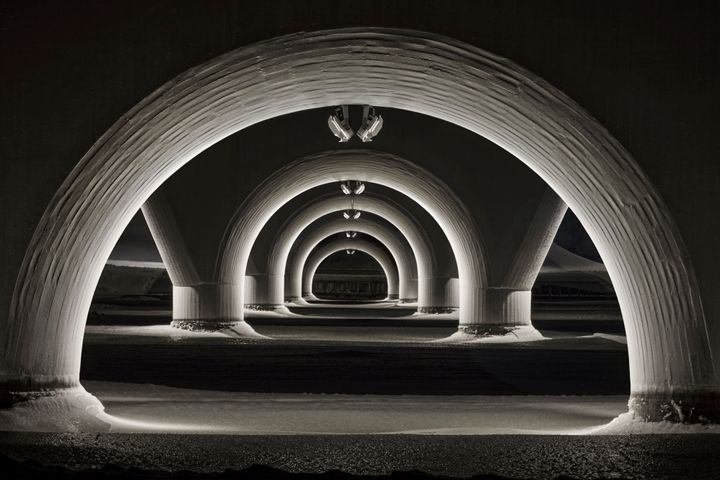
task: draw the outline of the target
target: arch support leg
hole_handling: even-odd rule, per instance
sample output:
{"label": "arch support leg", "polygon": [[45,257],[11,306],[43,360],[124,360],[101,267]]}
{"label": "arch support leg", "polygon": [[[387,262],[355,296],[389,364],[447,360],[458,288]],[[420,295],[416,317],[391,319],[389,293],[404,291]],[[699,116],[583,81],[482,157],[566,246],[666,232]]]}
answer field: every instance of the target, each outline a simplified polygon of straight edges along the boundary
{"label": "arch support leg", "polygon": [[453,294],[452,289],[448,287],[454,279],[449,277],[431,277],[424,279],[419,279],[418,312],[429,314],[438,314],[451,313],[457,310],[457,300]]}
{"label": "arch support leg", "polygon": [[672,389],[674,390],[647,392],[632,392],[628,404],[629,411],[634,417],[639,418],[647,422],[653,422],[666,421],[676,423],[698,423],[703,424],[720,423],[720,392],[683,389]]}
{"label": "arch support leg", "polygon": [[0,431],[11,431],[108,432],[111,425],[103,419],[104,407],[96,397],[86,391],[76,379],[69,387],[66,381],[56,382],[41,378],[37,379],[26,378],[19,381],[3,381],[0,385],[0,390],[3,394],[0,398]]}
{"label": "arch support leg", "polygon": [[173,286],[173,314],[172,327],[193,331],[201,331],[210,332],[221,331],[244,337],[263,337],[243,320],[243,302],[239,286],[231,284],[206,283],[192,286]]}
{"label": "arch support leg", "polygon": [[259,274],[258,275],[246,276],[246,285],[249,278],[251,281],[248,289],[246,287],[246,301],[244,308],[248,310],[259,311],[281,311],[286,313],[287,309],[282,298],[282,288],[277,285],[283,286],[284,277],[275,275]]}
{"label": "arch support leg", "polygon": [[508,288],[484,288],[477,300],[484,299],[473,303],[477,306],[474,315],[465,315],[461,316],[458,332],[445,340],[451,342],[495,342],[499,343],[508,342],[523,342],[539,340],[544,338],[531,324],[531,291]]}

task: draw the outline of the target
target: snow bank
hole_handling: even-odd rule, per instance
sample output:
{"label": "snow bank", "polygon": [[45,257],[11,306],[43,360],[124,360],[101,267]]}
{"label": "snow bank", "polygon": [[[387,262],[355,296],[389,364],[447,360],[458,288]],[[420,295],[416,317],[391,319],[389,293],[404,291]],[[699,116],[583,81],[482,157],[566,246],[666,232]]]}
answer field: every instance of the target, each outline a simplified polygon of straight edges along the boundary
{"label": "snow bank", "polygon": [[615,335],[603,333],[595,333],[591,335],[580,336],[576,338],[600,338],[627,345],[627,338],[622,335]]}
{"label": "snow bank", "polygon": [[644,434],[689,434],[712,433],[720,433],[720,425],[714,424],[686,424],[666,421],[656,422],[649,422],[631,412],[627,412],[620,415],[613,420],[608,424],[583,430],[578,434],[597,435],[621,435]]}
{"label": "snow bank", "polygon": [[34,398],[16,404],[10,408],[0,410],[0,430],[7,431],[75,432],[105,432],[110,430],[110,424],[102,419],[104,408],[101,402],[82,387],[78,387],[47,392],[43,392]]}

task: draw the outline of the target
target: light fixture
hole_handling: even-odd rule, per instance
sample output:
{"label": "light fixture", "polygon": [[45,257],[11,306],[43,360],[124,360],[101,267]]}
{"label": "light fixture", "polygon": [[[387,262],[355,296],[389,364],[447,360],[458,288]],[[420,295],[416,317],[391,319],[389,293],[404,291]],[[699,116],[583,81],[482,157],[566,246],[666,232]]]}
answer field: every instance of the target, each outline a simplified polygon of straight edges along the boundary
{"label": "light fixture", "polygon": [[371,142],[374,137],[379,133],[383,125],[383,119],[381,115],[377,114],[374,107],[366,104],[363,108],[363,118],[361,126],[357,133],[362,142]]}
{"label": "light fixture", "polygon": [[356,251],[357,250],[351,249],[346,249],[346,254],[350,255],[354,255]]}
{"label": "light fixture", "polygon": [[356,220],[361,217],[361,211],[352,209],[348,209],[348,210],[343,211],[343,217],[347,220],[351,219]]}
{"label": "light fixture", "polygon": [[365,184],[359,181],[356,181],[356,185],[354,190],[353,191],[354,194],[359,195],[363,193],[365,189]]}
{"label": "light fixture", "polygon": [[349,124],[348,105],[343,105],[335,108],[328,118],[328,125],[331,131],[339,140],[342,143],[349,141],[354,133]]}
{"label": "light fixture", "polygon": [[356,238],[357,236],[357,232],[353,231],[348,231],[346,232],[345,233],[347,238]]}
{"label": "light fixture", "polygon": [[358,195],[362,194],[365,190],[365,184],[361,181],[348,181],[350,180],[341,182],[340,187],[343,194],[347,195],[354,194]]}

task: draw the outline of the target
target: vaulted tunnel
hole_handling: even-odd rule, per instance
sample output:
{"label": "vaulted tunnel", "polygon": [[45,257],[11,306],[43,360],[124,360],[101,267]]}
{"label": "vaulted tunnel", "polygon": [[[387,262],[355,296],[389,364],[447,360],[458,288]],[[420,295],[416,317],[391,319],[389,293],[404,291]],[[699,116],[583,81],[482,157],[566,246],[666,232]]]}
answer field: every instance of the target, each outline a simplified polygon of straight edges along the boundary
{"label": "vaulted tunnel", "polygon": [[[4,392],[9,401],[26,400],[51,391],[57,401],[82,402],[100,408],[81,388],[78,377],[84,319],[102,267],[123,228],[141,205],[150,199],[145,212],[180,297],[187,293],[190,318],[222,322],[244,334],[244,283],[252,247],[265,224],[286,202],[310,188],[346,180],[362,180],[397,189],[425,208],[436,219],[454,251],[459,277],[459,324],[464,334],[504,333],[496,329],[529,324],[529,291],[567,203],[586,227],[607,266],[618,295],[628,336],[632,390],[630,410],[651,421],[666,418],[666,405],[680,405],[679,418],[714,418],[717,413],[717,342],[711,340],[693,270],[671,215],[638,164],[595,120],[553,87],[509,62],[454,40],[416,32],[353,29],[291,36],[240,49],[182,75],[135,108],[86,155],[53,198],[33,237],[12,299],[9,321],[2,325]],[[450,178],[425,170],[422,156],[352,150],[332,152],[317,147],[284,168],[240,202],[226,202],[212,218],[227,220],[202,225],[210,235],[188,236],[168,186],[162,206],[156,207],[154,193],[176,170],[210,146],[254,123],[298,111],[341,104],[367,104],[417,112],[456,124],[495,142],[532,168],[556,193],[528,172],[528,186],[517,196],[520,179],[485,190],[473,184],[465,188],[494,197],[507,195],[506,203],[488,212],[464,208],[461,189],[444,189]],[[360,74],[369,80],[360,91],[346,87]],[[425,68],[422,86],[416,80],[418,64],[430,67],[439,62],[444,69]],[[301,257],[291,277],[301,280],[302,268],[311,247]],[[341,65],[333,59],[338,50],[345,54]],[[212,116],[205,115],[208,102],[216,107]],[[439,170],[453,163],[443,156]],[[493,224],[493,214],[507,220]],[[346,223],[332,231],[347,231]],[[430,181],[437,174],[444,182]],[[518,202],[533,208],[519,209]]]}

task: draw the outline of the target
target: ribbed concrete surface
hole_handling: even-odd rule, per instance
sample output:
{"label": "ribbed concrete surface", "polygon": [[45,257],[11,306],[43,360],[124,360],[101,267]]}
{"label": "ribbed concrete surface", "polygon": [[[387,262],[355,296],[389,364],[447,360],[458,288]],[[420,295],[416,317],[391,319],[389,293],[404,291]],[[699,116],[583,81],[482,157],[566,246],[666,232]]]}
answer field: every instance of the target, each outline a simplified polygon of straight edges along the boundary
{"label": "ribbed concrete surface", "polygon": [[[665,205],[638,165],[611,135],[580,107],[552,86],[508,61],[466,44],[431,34],[379,29],[350,29],[293,35],[241,48],[183,73],[156,91],[120,119],[81,160],[52,199],[30,243],[17,284],[8,321],[0,327],[1,369],[6,388],[33,389],[77,384],[84,324],[94,288],[110,251],[134,213],[163,181],[199,152],[236,131],[261,120],[304,109],[343,104],[367,104],[411,110],[443,119],[481,134],[517,156],[548,182],[579,217],[602,255],[618,295],[627,331],[633,393],[679,398],[693,392],[717,392],[720,354],[714,357],[697,285],[682,239]],[[446,233],[466,227],[450,225],[447,210],[432,211]],[[461,306],[473,308],[466,297],[481,287],[463,282],[460,288]],[[248,225],[265,223],[254,217],[235,230],[234,236]],[[482,264],[467,263],[458,268],[476,271]],[[476,253],[455,251],[457,258],[473,258]],[[244,272],[244,264],[237,262],[237,272]]]}
{"label": "ribbed concrete surface", "polygon": [[531,290],[498,289],[486,289],[486,299],[488,323],[502,325],[510,325],[514,326],[531,324]]}
{"label": "ribbed concrete surface", "polygon": [[223,324],[229,324],[243,320],[243,305],[238,286],[230,284],[202,284],[193,286],[173,286],[173,322],[179,326],[189,320]]}
{"label": "ribbed concrete surface", "polygon": [[339,239],[314,250],[308,258],[303,268],[302,295],[312,294],[312,283],[317,269],[324,260],[334,253],[348,249],[353,249],[366,253],[375,259],[381,267],[386,277],[388,298],[397,298],[399,286],[398,272],[397,267],[391,257],[376,245],[366,240],[358,239]]}

